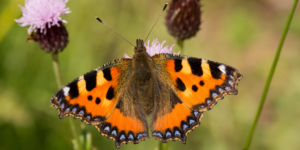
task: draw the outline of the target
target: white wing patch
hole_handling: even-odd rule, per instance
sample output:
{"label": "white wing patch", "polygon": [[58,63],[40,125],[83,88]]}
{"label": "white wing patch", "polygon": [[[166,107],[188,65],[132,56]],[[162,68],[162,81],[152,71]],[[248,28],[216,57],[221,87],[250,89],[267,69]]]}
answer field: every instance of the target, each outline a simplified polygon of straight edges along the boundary
{"label": "white wing patch", "polygon": [[65,87],[62,89],[65,96],[69,96],[68,95],[70,88],[66,86],[67,87]]}
{"label": "white wing patch", "polygon": [[219,70],[223,72],[222,73],[226,75],[225,65],[221,65],[217,68],[221,69]]}

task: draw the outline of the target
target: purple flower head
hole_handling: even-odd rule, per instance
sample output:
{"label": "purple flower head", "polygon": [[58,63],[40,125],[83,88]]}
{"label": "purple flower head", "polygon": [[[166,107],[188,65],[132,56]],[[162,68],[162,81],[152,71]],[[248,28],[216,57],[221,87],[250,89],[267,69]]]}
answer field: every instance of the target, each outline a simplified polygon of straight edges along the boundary
{"label": "purple flower head", "polygon": [[201,17],[202,13],[200,10],[201,5],[200,4],[200,0],[171,0],[169,7],[169,9],[166,16],[166,25],[169,33],[176,38],[180,40],[182,40],[190,38],[196,35],[196,34],[199,30],[201,22]]}
{"label": "purple flower head", "polygon": [[30,33],[36,29],[40,29],[40,32],[46,33],[46,28],[47,24],[49,29],[52,26],[60,26],[59,22],[63,22],[66,23],[66,21],[61,18],[60,15],[62,14],[66,14],[72,12],[68,9],[70,8],[65,8],[66,4],[69,0],[26,0],[25,3],[25,7],[19,6],[21,8],[23,16],[19,19],[15,19],[16,22],[20,24],[20,26],[25,26],[30,25],[29,30],[28,28],[28,33]]}
{"label": "purple flower head", "polygon": [[[171,53],[169,54],[173,53],[172,49],[174,45],[174,44],[170,47],[171,46],[167,46],[163,47],[163,44],[167,41],[164,41],[160,44],[156,38],[151,44],[151,47],[150,44],[149,45],[150,41],[149,39],[147,45],[145,44],[144,46],[146,47],[146,51],[150,57],[154,56],[156,54],[167,53]],[[124,57],[127,58],[132,58],[130,57],[126,54],[124,54]],[[180,52],[176,53],[174,54],[179,54]]]}

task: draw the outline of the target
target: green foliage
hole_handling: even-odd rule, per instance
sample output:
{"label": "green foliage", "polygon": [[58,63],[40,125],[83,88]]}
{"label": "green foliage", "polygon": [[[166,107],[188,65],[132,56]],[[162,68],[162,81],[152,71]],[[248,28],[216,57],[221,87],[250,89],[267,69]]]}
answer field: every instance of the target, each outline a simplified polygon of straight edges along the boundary
{"label": "green foliage", "polygon": [[[235,67],[245,76],[239,83],[239,94],[235,96],[227,96],[210,111],[205,113],[200,126],[189,134],[185,146],[177,141],[168,143],[168,149],[205,149],[209,150],[220,149],[241,149],[246,139],[248,131],[252,123],[266,79],[292,4],[287,2],[263,0],[246,3],[241,3],[237,0],[229,1],[203,1],[203,12],[201,29],[195,38],[188,40],[184,42],[184,54],[191,56],[222,62]],[[24,5],[24,0],[5,0],[0,2],[0,142],[0,149],[29,149],[72,149],[72,135],[68,118],[59,119],[56,109],[49,106],[51,97],[57,90],[56,80],[53,71],[51,54],[47,54],[40,50],[37,43],[24,43],[28,36],[26,28],[18,26],[13,20],[20,17],[21,11],[17,4]],[[124,41],[93,18],[98,15],[104,22],[131,42],[138,38],[145,38],[156,19],[166,1],[159,0],[155,1],[139,1],[135,0],[121,1],[95,1],[69,1],[67,5],[73,12],[62,18],[68,21],[66,27],[69,33],[70,42],[64,51],[59,56],[64,85],[79,76],[109,61],[123,57],[123,53],[133,54],[133,47]],[[300,149],[298,137],[300,122],[299,118],[300,110],[299,92],[300,84],[299,76],[300,36],[300,17],[298,12],[294,17],[295,24],[291,23],[291,31],[288,35],[280,57],[258,125],[252,141],[251,149],[270,149],[274,150],[289,149]],[[86,125],[83,131],[87,130],[90,135],[80,133],[79,138],[86,141],[91,137],[92,149],[116,149],[113,141],[99,134],[95,127]],[[156,38],[161,42],[166,40],[165,46],[175,44],[176,40],[168,34],[163,16],[152,32],[148,39],[152,40]],[[123,145],[120,149],[146,149],[152,150],[159,147],[159,140],[149,139],[136,145],[132,144]],[[74,120],[78,125],[81,120]]]}

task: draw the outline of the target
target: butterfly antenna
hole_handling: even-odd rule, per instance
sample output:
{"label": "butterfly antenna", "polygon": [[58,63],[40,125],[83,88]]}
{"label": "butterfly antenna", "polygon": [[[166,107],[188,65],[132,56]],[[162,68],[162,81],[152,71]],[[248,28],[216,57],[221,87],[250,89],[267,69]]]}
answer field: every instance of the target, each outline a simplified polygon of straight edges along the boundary
{"label": "butterfly antenna", "polygon": [[112,31],[126,41],[131,45],[134,47],[136,47],[134,45],[127,40],[121,35],[115,31],[103,22],[99,17],[95,17],[99,22],[103,24]]}
{"label": "butterfly antenna", "polygon": [[152,27],[150,31],[145,39],[145,43],[147,39],[154,27],[156,25],[162,14],[166,8],[168,4],[167,2],[164,6],[164,7],[159,16],[155,23]]}

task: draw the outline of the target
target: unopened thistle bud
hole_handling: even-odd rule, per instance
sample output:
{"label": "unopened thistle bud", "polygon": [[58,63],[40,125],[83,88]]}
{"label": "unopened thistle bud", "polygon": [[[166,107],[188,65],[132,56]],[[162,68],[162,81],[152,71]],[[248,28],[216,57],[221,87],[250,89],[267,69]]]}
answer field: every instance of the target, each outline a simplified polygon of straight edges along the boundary
{"label": "unopened thistle bud", "polygon": [[191,37],[195,35],[199,29],[200,23],[201,25],[201,20],[200,1],[198,0],[172,0],[169,4],[169,9],[167,13],[166,20],[166,24],[168,31],[170,34],[178,39],[183,40]]}

